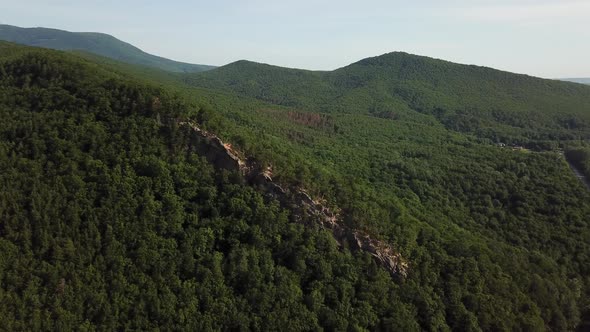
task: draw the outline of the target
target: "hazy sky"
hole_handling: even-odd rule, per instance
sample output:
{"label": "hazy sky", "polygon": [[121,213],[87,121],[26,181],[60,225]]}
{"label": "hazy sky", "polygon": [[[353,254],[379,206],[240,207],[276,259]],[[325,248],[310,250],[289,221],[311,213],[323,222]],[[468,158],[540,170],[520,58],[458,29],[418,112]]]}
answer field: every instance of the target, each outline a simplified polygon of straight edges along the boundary
{"label": "hazy sky", "polygon": [[73,31],[91,31],[104,32],[131,43],[147,52],[186,62],[220,65],[242,59],[307,69],[333,69],[367,57],[394,51],[404,51],[464,63],[483,65],[505,70],[545,77],[590,77],[590,0],[463,0],[395,1],[346,0],[334,1],[310,0],[288,1],[253,0],[249,1],[209,0],[205,1],[93,0],[0,0],[0,23],[29,27],[37,26],[58,28]]}

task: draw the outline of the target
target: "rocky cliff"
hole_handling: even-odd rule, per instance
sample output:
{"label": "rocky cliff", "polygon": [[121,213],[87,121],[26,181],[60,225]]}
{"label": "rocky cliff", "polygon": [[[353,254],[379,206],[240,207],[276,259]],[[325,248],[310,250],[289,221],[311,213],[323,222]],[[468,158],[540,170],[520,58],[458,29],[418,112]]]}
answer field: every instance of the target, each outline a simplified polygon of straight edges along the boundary
{"label": "rocky cliff", "polygon": [[193,133],[191,140],[191,150],[203,156],[217,168],[240,172],[250,184],[263,192],[265,196],[279,201],[283,207],[291,210],[294,221],[306,224],[314,223],[331,232],[334,238],[341,247],[347,247],[352,250],[359,250],[369,253],[375,260],[395,277],[406,277],[408,272],[408,264],[398,252],[389,244],[383,241],[379,240],[360,230],[353,229],[344,225],[339,211],[328,208],[325,203],[313,198],[304,190],[299,188],[283,187],[272,180],[272,167],[262,167],[252,159],[246,158],[229,144],[224,143],[219,137],[200,128],[195,123],[181,122],[180,125],[190,128]]}

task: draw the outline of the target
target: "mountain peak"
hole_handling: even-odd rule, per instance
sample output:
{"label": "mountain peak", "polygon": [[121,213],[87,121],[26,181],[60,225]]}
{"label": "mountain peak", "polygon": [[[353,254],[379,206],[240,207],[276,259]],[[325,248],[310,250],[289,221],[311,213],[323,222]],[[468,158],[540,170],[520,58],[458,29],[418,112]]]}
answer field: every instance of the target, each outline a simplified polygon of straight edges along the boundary
{"label": "mountain peak", "polygon": [[422,64],[451,63],[446,61],[425,56],[417,55],[401,51],[395,51],[376,56],[363,59],[356,62],[350,65],[377,66],[389,66],[402,64],[407,63],[415,63],[413,64],[422,63]]}

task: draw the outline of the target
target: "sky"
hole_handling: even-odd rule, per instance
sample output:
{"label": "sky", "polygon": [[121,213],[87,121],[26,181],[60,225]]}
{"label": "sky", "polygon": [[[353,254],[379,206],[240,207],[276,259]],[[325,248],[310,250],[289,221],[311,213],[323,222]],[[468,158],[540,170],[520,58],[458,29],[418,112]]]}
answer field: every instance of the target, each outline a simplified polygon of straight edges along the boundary
{"label": "sky", "polygon": [[242,59],[289,67],[316,70],[333,70],[364,58],[394,51],[401,51],[468,64],[474,64],[547,78],[590,77],[590,0],[425,0],[403,1],[394,0],[334,1],[310,0],[289,1],[251,0],[209,0],[205,1],[171,0],[166,1],[136,0],[0,0],[0,23],[26,27],[49,27],[73,31],[104,32],[130,43],[149,53],[185,62],[215,65],[221,65]]}

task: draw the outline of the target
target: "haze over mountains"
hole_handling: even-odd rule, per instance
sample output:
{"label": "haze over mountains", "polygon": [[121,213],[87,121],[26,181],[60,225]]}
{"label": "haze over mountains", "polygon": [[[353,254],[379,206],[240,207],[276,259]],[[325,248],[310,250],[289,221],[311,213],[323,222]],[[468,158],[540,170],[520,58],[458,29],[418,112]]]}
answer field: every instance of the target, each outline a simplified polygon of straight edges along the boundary
{"label": "haze over mountains", "polygon": [[[3,40],[30,46],[50,48],[58,50],[79,51],[91,53],[127,63],[156,68],[172,72],[193,73],[210,70],[217,67],[208,65],[184,63],[149,54],[132,45],[107,34],[95,32],[73,32],[57,29],[40,27],[30,28],[24,28],[0,23],[0,40]],[[564,78],[560,80],[586,84],[590,84],[590,78]]]}
{"label": "haze over mountains", "polygon": [[590,84],[590,78],[566,78],[562,80],[569,81],[579,83],[586,84]]}
{"label": "haze over mountains", "polygon": [[184,63],[149,54],[132,45],[127,43],[107,34],[88,32],[71,32],[62,30],[46,28],[24,28],[8,25],[0,25],[0,39],[25,45],[55,49],[59,50],[82,51],[99,55],[123,62],[133,64],[157,68],[173,72],[198,72],[212,69],[214,66]]}
{"label": "haze over mountains", "polygon": [[590,86],[528,76],[397,52],[364,59],[333,71],[311,71],[285,68],[242,60],[203,72],[168,72],[157,66],[143,67],[74,52],[65,52],[0,42],[0,249],[0,330],[241,330],[545,331],[586,330],[590,329],[590,192],[567,165],[575,165],[581,176],[590,177]]}

